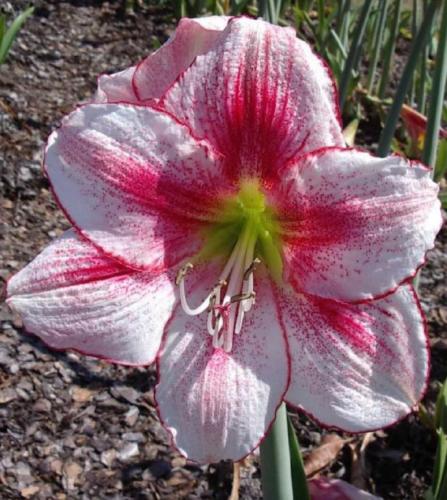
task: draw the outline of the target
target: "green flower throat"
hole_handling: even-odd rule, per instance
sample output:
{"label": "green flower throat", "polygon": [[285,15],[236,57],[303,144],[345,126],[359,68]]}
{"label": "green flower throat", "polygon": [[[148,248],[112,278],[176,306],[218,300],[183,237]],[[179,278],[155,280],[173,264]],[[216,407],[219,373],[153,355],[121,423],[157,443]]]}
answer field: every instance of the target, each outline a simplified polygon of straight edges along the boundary
{"label": "green flower throat", "polygon": [[178,272],[177,283],[179,287],[181,304],[185,313],[192,316],[207,312],[207,329],[212,338],[213,346],[230,352],[233,344],[233,336],[241,333],[244,317],[255,304],[254,272],[257,265],[261,263],[265,265],[276,282],[281,280],[282,272],[281,241],[278,221],[274,211],[266,202],[266,198],[257,180],[246,180],[241,182],[238,193],[222,200],[214,214],[214,221],[205,231],[206,244],[197,257],[198,263],[222,257],[226,258],[226,263],[213,289],[201,304],[194,308],[190,306],[186,297],[185,278],[188,271],[193,267],[192,263],[187,264]]}

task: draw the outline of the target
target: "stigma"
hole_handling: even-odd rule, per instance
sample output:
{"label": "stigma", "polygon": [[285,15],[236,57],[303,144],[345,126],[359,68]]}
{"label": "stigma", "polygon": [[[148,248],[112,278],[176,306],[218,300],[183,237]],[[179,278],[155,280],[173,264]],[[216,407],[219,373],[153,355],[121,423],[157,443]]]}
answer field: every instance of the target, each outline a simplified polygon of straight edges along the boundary
{"label": "stigma", "polygon": [[216,280],[216,284],[202,303],[195,307],[191,307],[187,300],[185,282],[186,275],[194,268],[192,263],[185,264],[177,274],[176,283],[179,288],[180,303],[185,313],[192,316],[207,314],[207,331],[212,337],[213,348],[221,348],[227,352],[231,352],[233,344],[233,337],[241,333],[245,316],[255,304],[254,275],[256,268],[260,263],[260,259],[255,256],[255,252],[257,236],[251,224],[247,223],[241,232],[221,273]]}

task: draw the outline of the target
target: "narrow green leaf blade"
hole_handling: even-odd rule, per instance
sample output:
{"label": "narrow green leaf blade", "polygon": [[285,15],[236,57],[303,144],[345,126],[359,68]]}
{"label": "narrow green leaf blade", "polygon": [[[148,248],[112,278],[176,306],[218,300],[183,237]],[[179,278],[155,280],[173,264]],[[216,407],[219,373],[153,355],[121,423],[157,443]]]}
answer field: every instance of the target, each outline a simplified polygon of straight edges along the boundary
{"label": "narrow green leaf blade", "polygon": [[388,155],[390,147],[399,117],[402,106],[410,84],[420,54],[427,42],[428,37],[430,33],[435,14],[440,4],[440,0],[432,0],[425,14],[424,19],[416,37],[412,44],[408,58],[394,97],[393,103],[388,113],[385,124],[380,136],[378,151],[378,155],[384,157]]}
{"label": "narrow green leaf blade", "polygon": [[294,499],[299,500],[310,500],[310,497],[307,484],[307,480],[304,469],[304,465],[295,431],[289,417],[287,421],[288,430],[290,454],[293,494]]}
{"label": "narrow green leaf blade", "polygon": [[16,36],[28,17],[33,13],[35,7],[30,7],[16,17],[4,34],[1,41],[0,48],[0,64],[4,63],[7,55]]}
{"label": "narrow green leaf blade", "polygon": [[434,177],[435,181],[439,182],[444,176],[447,171],[447,139],[441,139],[438,146],[436,164],[434,173]]}
{"label": "narrow green leaf blade", "polygon": [[445,468],[447,453],[447,437],[443,431],[439,428],[438,435],[438,443],[436,456],[434,470],[434,475],[432,489],[433,495],[435,499],[442,500],[439,494],[442,484],[445,472]]}

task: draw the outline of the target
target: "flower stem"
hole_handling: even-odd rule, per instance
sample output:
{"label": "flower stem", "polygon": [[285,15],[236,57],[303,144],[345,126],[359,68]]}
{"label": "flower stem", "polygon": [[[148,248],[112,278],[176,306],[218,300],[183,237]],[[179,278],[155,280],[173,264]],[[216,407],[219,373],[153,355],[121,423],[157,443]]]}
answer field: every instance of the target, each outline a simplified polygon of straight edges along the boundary
{"label": "flower stem", "polygon": [[261,461],[261,473],[263,494],[264,500],[293,500],[293,493],[289,444],[286,407],[283,402],[277,412],[276,418],[267,435],[260,447]]}

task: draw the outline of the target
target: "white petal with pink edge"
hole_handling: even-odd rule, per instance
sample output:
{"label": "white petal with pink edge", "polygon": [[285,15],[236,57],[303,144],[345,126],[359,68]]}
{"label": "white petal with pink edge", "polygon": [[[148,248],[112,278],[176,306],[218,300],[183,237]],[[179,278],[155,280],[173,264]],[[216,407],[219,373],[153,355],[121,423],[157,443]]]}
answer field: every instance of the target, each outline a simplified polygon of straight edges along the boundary
{"label": "white petal with pink edge", "polygon": [[175,122],[171,117],[152,108],[121,104],[91,104],[77,109],[66,119],[61,127],[50,136],[46,152],[45,167],[57,198],[68,217],[81,233],[108,254],[137,269],[162,270],[175,264],[197,252],[201,245],[200,229],[209,207],[213,207],[220,190],[228,184],[222,181],[221,163],[212,153],[205,143],[194,140],[185,127]]}
{"label": "white petal with pink edge", "polygon": [[185,18],[181,19],[174,33],[168,41],[154,53],[138,64],[133,79],[133,86],[139,100],[158,99],[165,93],[183,71],[187,69],[194,60],[197,55],[206,53],[211,48],[227,25],[229,18],[224,16],[212,16],[194,19]]}
{"label": "white petal with pink edge", "polygon": [[[187,457],[201,463],[215,462],[224,459],[239,460],[258,446],[272,421],[288,385],[289,361],[286,343],[268,279],[258,277],[256,304],[246,317],[241,334],[234,337],[232,350],[229,354],[220,348],[212,348],[212,337],[207,333],[206,315],[192,317],[185,315],[181,308],[177,308],[167,327],[158,363],[159,382],[156,388],[156,399],[161,420],[173,436],[176,447]],[[192,287],[191,300],[198,303],[209,290],[219,270],[209,267]]]}
{"label": "white petal with pink edge", "polygon": [[299,290],[341,300],[354,301],[368,300],[393,290],[402,282],[415,274],[416,270],[424,261],[426,251],[432,248],[442,222],[437,186],[431,179],[429,170],[419,164],[413,164],[398,156],[379,158],[358,150],[329,148],[308,155],[295,165],[283,171],[278,186],[272,195],[279,214],[283,235],[285,267],[288,273],[286,278],[292,281]]}
{"label": "white petal with pink edge", "polygon": [[280,166],[301,154],[323,146],[334,145],[343,146],[344,142],[338,119],[339,114],[335,86],[324,63],[312,52],[310,46],[296,37],[293,29],[277,27],[263,21],[246,18],[233,18],[220,38],[206,54],[197,57],[195,61],[166,94],[163,99],[163,105],[181,121],[188,124],[196,136],[206,138],[222,153],[228,158],[227,167],[235,176],[275,175]]}
{"label": "white petal with pink edge", "polygon": [[74,349],[86,354],[103,358],[122,364],[139,365],[153,362],[158,351],[165,324],[172,312],[175,301],[175,292],[173,288],[173,276],[163,274],[156,276],[127,269],[111,259],[103,255],[92,245],[79,239],[72,229],[54,241],[27,266],[9,280],[7,288],[7,302],[22,318],[26,330],[38,336],[48,345],[57,349]]}
{"label": "white petal with pink edge", "polygon": [[132,84],[132,81],[136,66],[133,66],[126,69],[110,75],[100,75],[98,79],[98,87],[92,102],[97,103],[112,103],[123,102],[136,103],[140,101],[135,94]]}
{"label": "white petal with pink edge", "polygon": [[286,396],[287,401],[309,413],[324,425],[335,427],[351,432],[364,432],[390,425],[407,415],[422,396],[426,386],[429,367],[429,355],[424,320],[414,290],[408,285],[403,285],[394,293],[382,299],[359,305],[339,302],[314,296],[296,294],[292,289],[279,292],[278,297],[283,322],[286,330],[292,359],[291,383]]}

